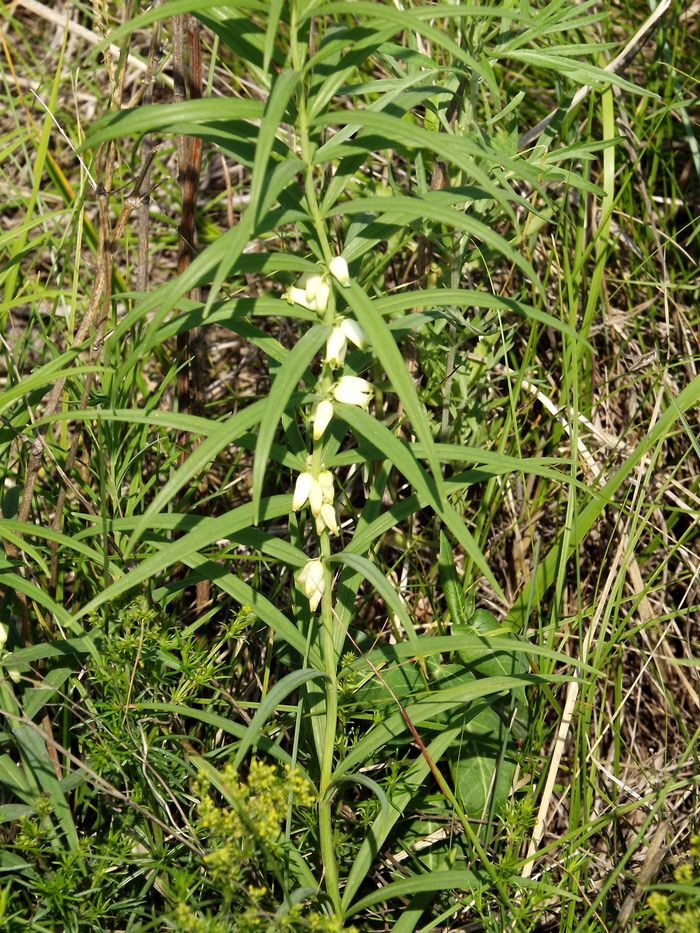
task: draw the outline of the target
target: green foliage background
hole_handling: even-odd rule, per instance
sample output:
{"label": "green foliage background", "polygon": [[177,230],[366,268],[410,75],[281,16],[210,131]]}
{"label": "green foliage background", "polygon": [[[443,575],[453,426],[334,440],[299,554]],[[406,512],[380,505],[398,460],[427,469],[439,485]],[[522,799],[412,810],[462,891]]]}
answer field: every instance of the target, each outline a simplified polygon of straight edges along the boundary
{"label": "green foliage background", "polygon": [[[695,131],[696,23],[681,4],[662,3],[655,31],[644,5],[510,1],[495,5],[259,0],[16,6],[4,10],[2,301],[0,592],[2,615],[0,774],[0,918],[10,930],[382,930],[679,928],[697,916],[699,884],[690,836],[697,831],[698,406],[697,219],[700,156]],[[375,395],[370,407],[334,402],[334,419],[313,448],[309,415],[337,384],[322,351],[339,313],[361,324],[368,346],[349,348],[343,372],[369,380]],[[318,533],[291,499],[309,454],[333,474],[340,536]],[[177,273],[182,137],[203,140],[194,259]],[[203,94],[172,101],[176,29],[196,23],[203,51]],[[286,298],[302,276],[325,275],[332,297],[321,312]],[[324,600],[314,613],[294,577],[317,553],[324,565]],[[184,411],[176,381],[192,354],[205,379],[201,402]],[[347,288],[327,271],[338,254],[349,263]],[[642,26],[625,68],[608,66]]]}

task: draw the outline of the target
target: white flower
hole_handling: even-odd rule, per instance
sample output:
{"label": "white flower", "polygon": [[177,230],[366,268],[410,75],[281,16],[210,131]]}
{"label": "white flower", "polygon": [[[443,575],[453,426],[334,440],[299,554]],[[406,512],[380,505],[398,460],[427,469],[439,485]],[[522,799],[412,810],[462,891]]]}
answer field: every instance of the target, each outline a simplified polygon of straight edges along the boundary
{"label": "white flower", "polygon": [[329,270],[341,286],[347,287],[350,283],[350,277],[347,262],[342,256],[336,256],[331,261],[329,265]]}
{"label": "white flower", "polygon": [[367,335],[359,323],[349,318],[343,318],[339,324],[339,328],[347,339],[360,349],[364,349],[368,345]]}
{"label": "white flower", "polygon": [[323,564],[320,559],[313,559],[306,563],[297,576],[297,582],[308,599],[312,611],[316,611],[325,590],[325,576]]}
{"label": "white flower", "polygon": [[317,533],[320,535],[326,527],[332,535],[338,535],[340,532],[334,507],[328,503],[323,503],[319,512],[315,517]]}
{"label": "white flower", "polygon": [[307,298],[307,293],[305,289],[300,287],[290,286],[286,291],[285,296],[289,304],[298,304],[310,310],[316,310],[315,302],[310,302]]}
{"label": "white flower", "polygon": [[0,651],[4,648],[8,638],[9,634],[9,630],[7,625],[0,622]]}
{"label": "white flower", "polygon": [[306,280],[305,293],[308,304],[307,306],[320,312],[324,312],[327,307],[330,294],[330,287],[323,276],[315,275],[310,277]]}
{"label": "white flower", "polygon": [[301,509],[309,498],[314,481],[313,475],[309,472],[302,472],[297,478],[294,491],[292,507],[294,511]]}
{"label": "white flower", "polygon": [[335,369],[343,365],[347,348],[347,338],[341,327],[334,327],[326,342],[325,362]]}
{"label": "white flower", "polygon": [[325,361],[335,369],[343,365],[346,353],[348,340],[360,349],[364,349],[368,343],[366,334],[359,323],[349,318],[337,317],[334,327],[327,340],[326,347]]}
{"label": "white flower", "polygon": [[327,470],[323,470],[319,473],[318,480],[321,487],[323,496],[323,501],[332,504],[334,501],[334,482],[332,473]]}
{"label": "white flower", "polygon": [[339,402],[366,408],[372,396],[372,386],[368,381],[360,377],[345,375],[336,384],[333,390],[334,398]]}
{"label": "white flower", "polygon": [[314,440],[319,440],[323,435],[334,414],[332,402],[324,398],[317,406],[312,416],[313,426],[313,436]]}
{"label": "white flower", "polygon": [[312,513],[314,516],[318,515],[323,504],[323,490],[319,481],[315,477],[309,494],[309,503]]}

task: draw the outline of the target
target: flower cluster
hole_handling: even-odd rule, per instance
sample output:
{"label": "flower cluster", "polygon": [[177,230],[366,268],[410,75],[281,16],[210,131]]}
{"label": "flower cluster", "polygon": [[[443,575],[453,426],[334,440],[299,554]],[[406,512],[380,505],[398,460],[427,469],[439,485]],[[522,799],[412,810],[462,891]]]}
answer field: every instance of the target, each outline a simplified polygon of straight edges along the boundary
{"label": "flower cluster", "polygon": [[297,479],[294,493],[292,506],[295,511],[300,509],[308,502],[312,513],[316,521],[316,528],[319,536],[326,527],[334,535],[339,534],[339,530],[334,507],[334,486],[333,477],[330,471],[323,469],[316,476],[309,470],[300,474]]}
{"label": "flower cluster", "polygon": [[[330,261],[327,273],[303,276],[298,284],[287,289],[286,300],[317,312],[332,328],[327,340],[324,358],[324,370],[319,381],[319,397],[311,414],[312,434],[315,445],[321,440],[334,416],[334,402],[367,408],[373,393],[372,386],[366,379],[353,375],[342,375],[334,380],[333,371],[343,367],[349,342],[360,349],[365,349],[368,344],[367,335],[359,323],[350,317],[334,314],[333,306],[329,309],[332,277],[342,288],[350,286],[350,276],[346,260],[340,255]],[[340,532],[334,502],[334,482],[332,474],[321,464],[319,448],[307,461],[306,470],[299,474],[295,486],[292,506],[295,511],[308,505],[314,518],[316,530],[319,536],[325,531],[337,536]],[[307,597],[312,612],[319,607],[325,588],[326,575],[322,559],[316,558],[307,562],[297,576],[297,584]]]}

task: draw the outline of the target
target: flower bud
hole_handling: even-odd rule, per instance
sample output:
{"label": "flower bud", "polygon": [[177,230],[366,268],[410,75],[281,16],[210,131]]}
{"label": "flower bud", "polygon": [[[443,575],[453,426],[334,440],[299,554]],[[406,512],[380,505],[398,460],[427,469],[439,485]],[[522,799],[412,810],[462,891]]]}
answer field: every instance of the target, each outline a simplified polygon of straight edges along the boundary
{"label": "flower bud", "polygon": [[372,396],[372,386],[368,381],[360,377],[348,375],[342,377],[336,384],[333,390],[334,398],[339,402],[366,408]]}
{"label": "flower bud", "polygon": [[329,265],[329,270],[334,277],[342,286],[347,287],[350,283],[350,276],[347,261],[341,256],[336,256],[331,261]]}
{"label": "flower bud", "polygon": [[323,435],[334,414],[332,402],[324,398],[317,406],[312,417],[313,425],[313,436],[314,440],[319,440]]}
{"label": "flower bud", "polygon": [[9,630],[7,625],[1,622],[0,623],[0,651],[4,648],[9,636]]}
{"label": "flower bud", "polygon": [[323,564],[320,559],[314,559],[307,562],[297,576],[297,583],[302,588],[305,595],[308,598],[311,610],[316,611],[325,590],[325,576]]}

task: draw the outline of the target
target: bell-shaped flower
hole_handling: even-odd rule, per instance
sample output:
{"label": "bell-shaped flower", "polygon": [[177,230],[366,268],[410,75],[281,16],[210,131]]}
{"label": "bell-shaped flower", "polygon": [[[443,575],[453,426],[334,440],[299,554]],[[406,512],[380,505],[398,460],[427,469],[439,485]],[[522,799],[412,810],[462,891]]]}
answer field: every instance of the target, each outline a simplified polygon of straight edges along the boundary
{"label": "bell-shaped flower", "polygon": [[347,338],[341,327],[334,327],[326,342],[325,362],[335,369],[342,366],[345,358],[347,347]]}
{"label": "bell-shaped flower", "polygon": [[331,273],[341,286],[347,287],[350,283],[350,276],[347,261],[340,255],[333,258],[329,265],[329,270]]}
{"label": "bell-shaped flower", "polygon": [[316,611],[325,590],[325,576],[323,564],[320,559],[313,559],[306,563],[297,576],[297,584],[302,588],[305,595],[308,598],[311,610]]}
{"label": "bell-shaped flower", "polygon": [[332,402],[326,399],[318,403],[312,416],[313,428],[313,436],[314,440],[319,440],[323,435],[334,414]]}
{"label": "bell-shaped flower", "polygon": [[323,490],[319,481],[315,477],[309,494],[309,504],[313,515],[317,516],[319,513],[323,504]]}
{"label": "bell-shaped flower", "polygon": [[292,507],[294,511],[301,509],[308,500],[315,481],[313,475],[308,471],[299,474],[296,481],[293,497]]}
{"label": "bell-shaped flower", "polygon": [[323,501],[332,504],[334,501],[334,482],[332,473],[328,470],[323,470],[319,473],[318,480],[322,490]]}
{"label": "bell-shaped flower", "polygon": [[347,375],[342,377],[335,385],[333,391],[334,398],[339,402],[360,407],[366,408],[372,396],[372,385],[366,380],[360,377]]}
{"label": "bell-shaped flower", "polygon": [[358,322],[350,318],[343,318],[338,325],[344,336],[351,342],[360,349],[365,349],[368,344],[367,336],[364,330]]}
{"label": "bell-shaped flower", "polygon": [[315,517],[316,525],[316,529],[319,536],[326,528],[333,535],[337,535],[341,532],[337,522],[335,508],[330,503],[323,503],[319,512]]}
{"label": "bell-shaped flower", "polygon": [[320,312],[325,312],[327,307],[330,294],[330,287],[323,276],[317,275],[313,275],[306,280],[305,291],[308,304],[307,306]]}
{"label": "bell-shaped flower", "polygon": [[286,290],[285,295],[286,299],[289,304],[298,304],[310,310],[316,310],[315,301],[309,301],[307,297],[307,293],[304,288],[293,286],[291,286]]}

